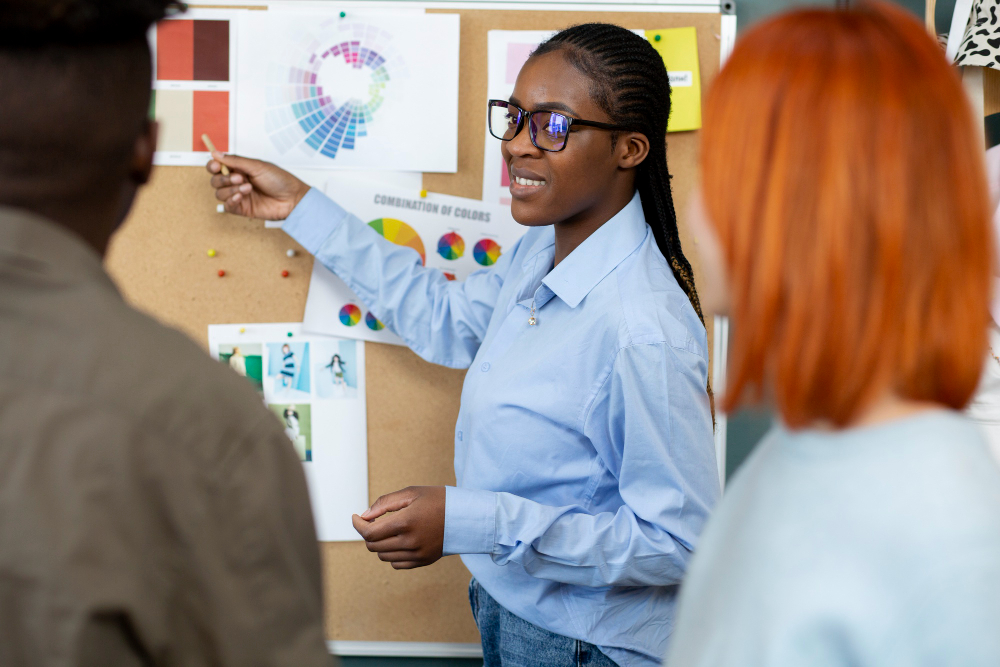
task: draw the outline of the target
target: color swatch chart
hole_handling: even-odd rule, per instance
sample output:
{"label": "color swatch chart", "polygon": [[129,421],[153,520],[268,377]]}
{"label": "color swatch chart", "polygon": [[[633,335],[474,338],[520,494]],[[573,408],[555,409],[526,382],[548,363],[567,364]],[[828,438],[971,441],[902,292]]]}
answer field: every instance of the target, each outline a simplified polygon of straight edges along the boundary
{"label": "color swatch chart", "polygon": [[201,165],[208,161],[207,148],[202,141],[201,134],[208,134],[220,151],[230,151],[235,111],[232,96],[234,76],[235,22],[209,10],[191,10],[181,19],[169,19],[160,22],[152,33],[155,75],[151,112],[160,125],[156,164]]}
{"label": "color swatch chart", "polygon": [[273,64],[268,70],[266,101],[265,131],[280,152],[285,153],[297,146],[307,153],[316,153],[333,160],[341,150],[352,150],[368,133],[368,126],[375,120],[384,101],[385,88],[394,80],[407,77],[404,62],[391,47],[392,36],[386,31],[369,24],[332,19],[323,23],[317,31],[304,39],[295,62],[290,65]]}
{"label": "color swatch chart", "polygon": [[[371,230],[371,243],[382,244],[376,235],[407,250],[417,271],[420,265],[435,271],[428,276],[432,292],[439,293],[446,281],[463,281],[473,272],[488,270],[516,243],[526,230],[511,219],[510,208],[452,196],[381,186],[375,181],[342,177],[328,181],[326,189],[331,198],[358,219],[349,224],[359,225],[358,234]],[[393,314],[379,312],[377,305],[366,303],[319,261],[314,263],[303,323],[304,330],[376,342],[404,344],[393,330]]]}

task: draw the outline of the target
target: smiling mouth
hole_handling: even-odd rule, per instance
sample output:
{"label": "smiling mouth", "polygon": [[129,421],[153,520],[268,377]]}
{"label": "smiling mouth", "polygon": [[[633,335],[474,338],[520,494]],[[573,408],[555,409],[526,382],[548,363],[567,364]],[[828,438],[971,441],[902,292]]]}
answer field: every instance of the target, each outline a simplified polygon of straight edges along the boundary
{"label": "smiling mouth", "polygon": [[547,183],[543,180],[532,180],[514,176],[513,181],[519,185],[526,186],[542,186]]}

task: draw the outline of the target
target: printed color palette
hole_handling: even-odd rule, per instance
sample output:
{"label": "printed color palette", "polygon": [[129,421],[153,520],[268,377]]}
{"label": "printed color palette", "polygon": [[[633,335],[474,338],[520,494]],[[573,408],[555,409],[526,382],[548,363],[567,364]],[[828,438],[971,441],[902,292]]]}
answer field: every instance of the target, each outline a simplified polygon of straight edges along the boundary
{"label": "printed color palette", "polygon": [[494,264],[501,255],[501,246],[491,239],[481,239],[475,246],[473,250],[474,260],[482,266],[490,266]]}
{"label": "printed color palette", "polygon": [[422,240],[417,232],[408,224],[399,220],[390,218],[380,218],[367,223],[387,240],[401,246],[412,248],[418,252],[422,263],[426,263],[425,249]]}
{"label": "printed color palette", "polygon": [[204,81],[229,81],[229,20],[166,20],[159,23],[156,29],[156,78],[160,80]]}
{"label": "printed color palette", "polygon": [[[338,26],[342,36],[331,42],[312,41],[298,66],[292,66],[280,85],[272,85],[277,81],[273,78],[267,92],[268,110],[264,126],[275,145],[283,152],[304,139],[304,146],[328,158],[335,158],[340,149],[352,150],[359,138],[367,136],[367,126],[384,102],[384,89],[392,77],[392,65],[376,43],[381,39],[378,27],[361,24],[342,24]],[[341,59],[344,65],[353,69],[366,71],[369,76],[367,99],[352,98],[338,104],[323,90],[318,74],[328,58],[331,63]]]}
{"label": "printed color palette", "polygon": [[438,242],[437,251],[440,256],[448,260],[455,260],[460,258],[464,255],[465,245],[464,239],[458,234],[454,232],[449,232],[441,237]]}
{"label": "printed color palette", "polygon": [[229,91],[213,91],[167,90],[159,89],[153,91],[153,102],[154,116],[160,124],[158,142],[158,151],[208,151],[200,136],[206,132],[212,139],[218,149],[224,152],[229,150],[229,113],[230,95]]}
{"label": "printed color palette", "polygon": [[379,331],[384,329],[384,324],[377,319],[371,312],[367,312],[365,316],[365,322],[369,329],[373,331]]}
{"label": "printed color palette", "polygon": [[355,326],[361,320],[361,311],[355,304],[348,304],[343,306],[339,313],[339,318],[342,324],[349,327]]}

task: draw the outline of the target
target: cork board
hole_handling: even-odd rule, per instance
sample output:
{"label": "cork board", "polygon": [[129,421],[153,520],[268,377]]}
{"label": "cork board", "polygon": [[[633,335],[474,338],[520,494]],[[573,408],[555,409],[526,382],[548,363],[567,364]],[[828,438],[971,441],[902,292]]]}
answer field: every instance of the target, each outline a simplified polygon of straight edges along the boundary
{"label": "cork board", "polygon": [[[218,213],[205,170],[192,167],[160,167],[140,196],[131,215],[113,240],[106,264],[128,301],[206,346],[208,324],[225,323],[302,321],[312,259],[281,231],[264,229],[263,223]],[[446,557],[431,567],[397,572],[368,552],[362,542],[321,544],[324,560],[327,638],[349,641],[479,642],[465,594],[469,576],[458,557]],[[371,498],[411,485],[453,485],[453,431],[464,373],[428,364],[405,348],[370,343],[367,348],[369,483]],[[488,29],[558,29],[577,23],[598,20],[644,29],[696,26],[703,91],[719,70],[719,14],[533,11],[518,8],[513,11],[461,10],[460,124],[480,128],[486,96],[486,47]],[[457,174],[425,174],[424,186],[431,191],[479,199],[482,189],[483,133],[460,133]],[[688,196],[695,181],[698,155],[697,132],[670,134],[668,155],[684,247],[699,274],[694,242],[684,224]],[[295,258],[285,257],[289,247],[300,251]],[[219,255],[209,260],[206,249],[214,248]],[[286,279],[279,276],[283,268],[291,273]]]}

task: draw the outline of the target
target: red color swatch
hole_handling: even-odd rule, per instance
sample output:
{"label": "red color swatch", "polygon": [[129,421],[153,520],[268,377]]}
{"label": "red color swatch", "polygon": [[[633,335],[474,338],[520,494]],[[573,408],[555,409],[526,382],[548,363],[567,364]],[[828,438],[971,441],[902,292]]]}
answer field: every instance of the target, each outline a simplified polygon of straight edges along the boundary
{"label": "red color swatch", "polygon": [[229,20],[165,20],[157,24],[157,80],[208,81],[229,81]]}
{"label": "red color swatch", "polygon": [[192,80],[194,75],[194,21],[188,20],[168,20],[160,22],[157,26],[157,80]]}
{"label": "red color swatch", "polygon": [[200,81],[229,81],[229,22],[224,20],[194,20],[193,47],[194,58],[193,79]]}
{"label": "red color swatch", "polygon": [[202,134],[207,133],[219,151],[226,153],[229,149],[228,143],[229,137],[229,91],[193,91],[193,146],[195,151],[208,151],[201,138]]}

